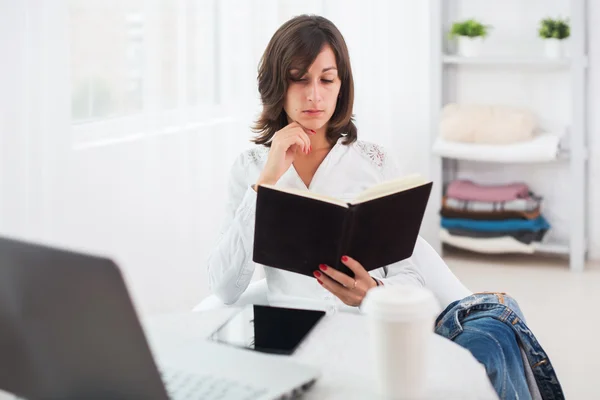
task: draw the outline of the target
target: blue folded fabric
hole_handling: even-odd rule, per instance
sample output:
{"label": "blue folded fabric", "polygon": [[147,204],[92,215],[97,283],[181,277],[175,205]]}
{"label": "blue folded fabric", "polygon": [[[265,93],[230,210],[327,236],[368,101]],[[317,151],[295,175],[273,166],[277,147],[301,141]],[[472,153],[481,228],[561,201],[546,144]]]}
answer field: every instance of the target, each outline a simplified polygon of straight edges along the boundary
{"label": "blue folded fabric", "polygon": [[532,220],[521,219],[493,220],[475,220],[456,218],[447,218],[443,217],[441,220],[441,227],[448,229],[465,229],[474,231],[497,232],[528,231],[536,232],[542,230],[550,228],[550,225],[546,219],[542,216]]}

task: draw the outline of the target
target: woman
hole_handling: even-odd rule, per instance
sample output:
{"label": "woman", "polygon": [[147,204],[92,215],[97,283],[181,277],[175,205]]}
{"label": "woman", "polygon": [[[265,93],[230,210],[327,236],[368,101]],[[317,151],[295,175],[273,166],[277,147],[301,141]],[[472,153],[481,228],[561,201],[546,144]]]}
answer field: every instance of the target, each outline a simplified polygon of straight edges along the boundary
{"label": "woman", "polygon": [[[353,78],[346,44],[340,32],[330,21],[322,17],[305,15],[294,18],[279,28],[266,48],[259,67],[258,86],[264,108],[255,126],[257,146],[239,156],[232,167],[226,218],[220,239],[209,260],[208,270],[211,289],[226,304],[234,303],[248,286],[255,269],[252,257],[256,193],[256,185],[269,184],[312,191],[348,200],[371,185],[402,176],[382,147],[357,140],[358,133],[352,117],[354,95]],[[314,279],[278,269],[265,267],[269,304],[323,308],[334,303],[346,309],[359,307],[368,290],[376,286],[397,284],[426,285],[437,295],[442,307],[470,294],[450,272],[441,259],[423,239],[419,238],[413,256],[409,259],[367,273],[359,261],[345,255],[341,261],[355,273],[355,279],[325,265],[315,265]]]}
{"label": "woman", "polygon": [[[259,69],[258,84],[264,110],[256,124],[255,148],[240,155],[232,167],[227,216],[219,243],[210,257],[208,269],[211,288],[217,296],[227,304],[234,303],[248,286],[255,268],[252,257],[256,193],[256,185],[269,184],[312,191],[349,200],[363,190],[375,184],[401,175],[381,147],[357,140],[357,129],[352,120],[353,82],[347,47],[341,34],[329,20],[317,16],[299,16],[285,23],[275,34],[266,48]],[[278,269],[265,267],[270,305],[327,308],[330,299],[350,310],[356,310],[369,290],[375,286],[400,284],[425,285],[433,291],[445,311],[437,318],[436,332],[468,349],[486,368],[490,380],[501,399],[534,398],[563,399],[564,395],[547,356],[531,332],[524,324],[524,319],[515,301],[503,294],[472,294],[457,280],[434,250],[420,237],[410,259],[369,272],[358,261],[344,255],[341,261],[355,273],[355,279],[325,265],[315,266],[314,279]],[[515,333],[519,335],[522,345],[518,344]]]}

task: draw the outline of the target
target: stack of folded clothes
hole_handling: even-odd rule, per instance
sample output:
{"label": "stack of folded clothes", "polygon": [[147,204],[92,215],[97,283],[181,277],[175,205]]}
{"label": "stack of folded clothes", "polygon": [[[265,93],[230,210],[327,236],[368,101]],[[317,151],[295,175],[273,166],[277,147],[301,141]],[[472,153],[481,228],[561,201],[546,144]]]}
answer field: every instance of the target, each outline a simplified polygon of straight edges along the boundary
{"label": "stack of folded clothes", "polygon": [[520,183],[492,186],[480,185],[468,180],[458,180],[452,182],[448,185],[441,209],[442,221],[441,238],[442,242],[460,248],[483,253],[533,253],[535,249],[534,244],[541,241],[551,226],[541,214],[541,207],[542,199],[531,192],[526,184]]}

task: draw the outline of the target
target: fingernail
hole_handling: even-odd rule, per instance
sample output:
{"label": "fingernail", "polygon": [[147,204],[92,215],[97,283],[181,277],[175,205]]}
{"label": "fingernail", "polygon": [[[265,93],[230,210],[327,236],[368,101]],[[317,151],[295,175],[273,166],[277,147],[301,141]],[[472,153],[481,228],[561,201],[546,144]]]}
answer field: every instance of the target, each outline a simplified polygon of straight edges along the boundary
{"label": "fingernail", "polygon": [[313,151],[312,150],[312,145],[310,145],[309,148],[309,152]]}
{"label": "fingernail", "polygon": [[344,262],[348,261],[348,257],[347,256],[343,256],[342,255],[341,260]]}
{"label": "fingernail", "polygon": [[323,282],[318,279],[317,278],[318,283],[322,285],[323,285]]}
{"label": "fingernail", "polygon": [[323,264],[320,264],[319,267],[319,269],[323,270],[321,271],[325,271],[327,270],[327,266]]}
{"label": "fingernail", "polygon": [[318,278],[321,277],[322,274],[318,271],[314,271],[313,274],[313,275]]}

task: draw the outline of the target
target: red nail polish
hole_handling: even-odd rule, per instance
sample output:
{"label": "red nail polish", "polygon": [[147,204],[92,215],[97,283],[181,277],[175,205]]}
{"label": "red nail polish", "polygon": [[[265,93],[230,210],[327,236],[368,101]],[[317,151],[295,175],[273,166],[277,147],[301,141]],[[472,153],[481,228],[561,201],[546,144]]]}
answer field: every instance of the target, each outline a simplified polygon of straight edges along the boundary
{"label": "red nail polish", "polygon": [[321,277],[322,274],[318,271],[314,271],[313,273],[316,278]]}
{"label": "red nail polish", "polygon": [[322,271],[326,271],[327,270],[327,266],[323,264],[320,264],[319,267]]}
{"label": "red nail polish", "polygon": [[318,279],[317,278],[318,283],[322,285],[323,285],[323,282]]}
{"label": "red nail polish", "polygon": [[343,262],[347,262],[348,261],[348,257],[346,256],[342,256],[341,259]]}

